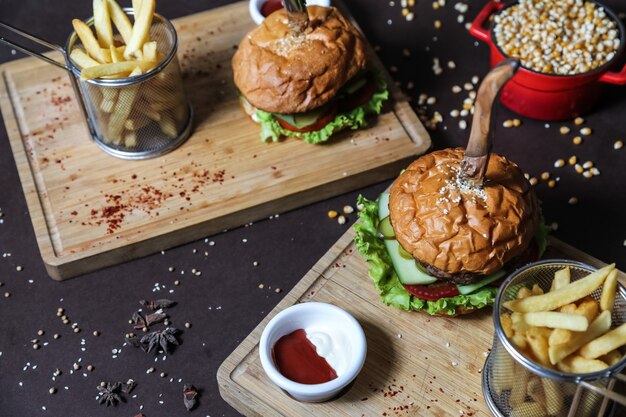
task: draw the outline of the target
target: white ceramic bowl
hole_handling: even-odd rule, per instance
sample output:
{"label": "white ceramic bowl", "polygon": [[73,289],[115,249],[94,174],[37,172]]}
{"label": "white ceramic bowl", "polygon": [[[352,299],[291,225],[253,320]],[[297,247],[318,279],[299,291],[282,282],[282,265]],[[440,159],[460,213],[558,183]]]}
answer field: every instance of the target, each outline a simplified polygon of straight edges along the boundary
{"label": "white ceramic bowl", "polygon": [[[364,332],[357,320],[343,309],[330,304],[314,302],[309,302],[292,306],[277,314],[266,326],[261,336],[259,348],[260,359],[265,372],[274,383],[286,391],[294,398],[300,401],[311,402],[321,402],[331,399],[337,395],[354,380],[362,368],[366,357],[367,345]],[[280,338],[296,330],[319,325],[327,325],[341,331],[350,343],[350,361],[345,372],[333,380],[320,384],[301,384],[288,379],[279,372],[272,358],[272,348]]]}
{"label": "white ceramic bowl", "polygon": [[[268,0],[249,0],[249,12],[254,22],[258,25],[262,23],[265,18],[261,13],[261,6]],[[330,0],[307,0],[307,5],[317,5],[326,7],[330,7]]]}

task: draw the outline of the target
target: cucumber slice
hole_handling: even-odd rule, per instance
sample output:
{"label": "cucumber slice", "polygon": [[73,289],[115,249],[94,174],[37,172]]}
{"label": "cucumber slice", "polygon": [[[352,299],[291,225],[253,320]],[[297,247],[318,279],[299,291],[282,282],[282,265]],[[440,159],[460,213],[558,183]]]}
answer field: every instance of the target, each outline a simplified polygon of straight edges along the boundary
{"label": "cucumber slice", "polygon": [[293,126],[296,126],[295,115],[293,114],[282,114],[274,113],[273,115],[277,118],[278,118],[284,121]]}
{"label": "cucumber slice", "polygon": [[499,270],[492,274],[487,276],[482,280],[476,283],[465,285],[457,285],[457,288],[460,294],[465,295],[469,294],[501,278],[505,275],[505,270]]}
{"label": "cucumber slice", "polygon": [[379,231],[383,238],[388,239],[394,239],[395,237],[395,233],[391,224],[389,216],[387,216],[380,221],[379,226]]}
{"label": "cucumber slice", "polygon": [[[402,284],[411,285],[424,285],[434,283],[437,279],[423,272],[417,268],[415,260],[412,256],[408,260],[399,255],[401,247],[397,240],[393,239],[384,239],[383,241],[392,261],[393,266]],[[384,218],[389,216],[389,208],[388,210],[389,197],[389,193],[383,193],[379,198],[379,218],[382,222]]]}
{"label": "cucumber slice", "polygon": [[327,104],[313,110],[303,113],[299,113],[293,114],[295,123],[293,125],[300,129],[311,125],[315,123],[327,113],[330,107],[331,103],[327,103]]}

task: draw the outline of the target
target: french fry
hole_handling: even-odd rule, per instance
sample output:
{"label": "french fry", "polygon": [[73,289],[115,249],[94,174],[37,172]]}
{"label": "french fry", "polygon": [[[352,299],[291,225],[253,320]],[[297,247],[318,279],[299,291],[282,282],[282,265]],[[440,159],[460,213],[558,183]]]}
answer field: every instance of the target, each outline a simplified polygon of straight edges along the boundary
{"label": "french fry", "polygon": [[[626,322],[618,327],[591,341],[581,347],[579,352],[581,356],[587,359],[594,359],[606,354],[613,350],[618,348],[626,344]],[[602,314],[610,312],[609,310],[605,310]]]}
{"label": "french fry", "polygon": [[526,402],[511,408],[510,417],[522,417],[540,415],[545,415],[545,411],[544,407],[540,404],[535,402]]}
{"label": "french fry", "polygon": [[519,289],[516,295],[516,298],[519,299],[524,299],[532,295],[532,291],[528,288],[527,287],[523,287]]}
{"label": "french fry", "polygon": [[514,332],[523,335],[525,335],[529,327],[529,326],[524,319],[524,315],[520,313],[515,312],[511,314],[511,316],[512,328]]}
{"label": "french fry", "polygon": [[519,300],[511,300],[504,303],[504,307],[510,310],[523,313],[539,311],[550,311],[584,297],[590,294],[598,288],[605,280],[609,272],[615,268],[615,264],[611,264],[583,278],[557,290],[541,295],[532,296]]}
{"label": "french fry", "polygon": [[525,335],[519,333],[515,333],[511,339],[512,342],[521,350],[526,350],[528,346],[527,341]]}
{"label": "french fry", "polygon": [[137,137],[135,132],[127,132],[124,137],[124,145],[129,148],[134,148],[137,144]]}
{"label": "french fry", "polygon": [[105,59],[105,63],[111,63],[112,61],[111,53],[110,49],[107,49],[101,48],[101,53],[104,59]]}
{"label": "french fry", "polygon": [[580,315],[548,311],[542,312],[533,312],[524,314],[524,321],[532,326],[545,327],[556,329],[566,329],[579,332],[586,331],[589,325],[589,323],[586,317]]}
{"label": "french fry", "polygon": [[531,352],[538,362],[542,365],[546,367],[551,368],[550,360],[549,355],[549,347],[547,339],[544,333],[536,327],[532,327],[527,331],[526,338],[527,342]]}
{"label": "french fry", "polygon": [[612,312],[614,303],[616,290],[617,290],[617,270],[613,270],[608,276],[604,283],[601,295],[600,302],[600,307],[602,311],[608,310]]}
{"label": "french fry", "polygon": [[546,415],[556,416],[558,415],[563,407],[563,397],[560,390],[557,382],[548,378],[541,378],[544,390],[544,394],[546,402]]}
{"label": "french fry", "polygon": [[514,333],[512,325],[512,322],[510,314],[505,313],[501,315],[500,320],[505,334],[507,338],[511,338],[512,337]]}
{"label": "french fry", "polygon": [[580,333],[576,333],[568,342],[556,345],[550,346],[548,350],[551,364],[555,365],[560,361],[571,354],[590,341],[600,336],[609,330],[611,326],[611,314],[607,311],[603,311],[590,325],[586,332]]}
{"label": "french fry", "polygon": [[600,360],[606,363],[610,366],[614,365],[616,363],[622,359],[622,354],[617,350],[613,350],[602,356],[598,358]]}
{"label": "french fry", "polygon": [[132,25],[127,15],[115,0],[107,0],[107,5],[108,3],[110,17],[118,31],[122,37],[126,45],[129,42],[132,34]]}
{"label": "french fry", "polygon": [[579,303],[574,314],[580,315],[586,317],[589,322],[593,321],[597,316],[599,312],[599,307],[597,302],[591,296],[587,296]]}
{"label": "french fry", "polygon": [[177,136],[178,132],[177,132],[175,124],[173,120],[170,116],[166,114],[166,115],[162,116],[162,117],[159,123],[161,130],[169,137],[173,138]]}
{"label": "french fry", "polygon": [[143,59],[148,61],[152,61],[156,62],[157,60],[157,42],[155,41],[150,41],[152,42],[148,42],[144,43],[143,48]]}
{"label": "french fry", "polygon": [[108,48],[114,44],[114,40],[109,13],[109,9],[106,0],[93,0],[94,25],[98,41],[101,47]]}
{"label": "french fry", "polygon": [[125,121],[124,125],[125,129],[129,130],[130,131],[135,131],[140,129],[145,126],[149,123],[148,119],[144,117],[139,117],[137,118],[129,119]]}
{"label": "french fry", "polygon": [[161,121],[161,114],[153,110],[147,106],[142,106],[138,108],[140,109],[140,111],[144,113],[148,118],[154,121],[159,122]]}
{"label": "french fry", "polygon": [[100,89],[102,93],[103,97],[100,104],[100,108],[103,112],[107,113],[111,113],[113,110],[117,101],[119,89],[115,88],[105,88]]}
{"label": "french fry", "polygon": [[509,404],[513,407],[517,407],[521,405],[524,401],[526,397],[527,392],[526,392],[529,375],[530,373],[524,368],[520,365],[515,364],[516,372],[514,373],[516,377],[513,383],[509,397]]}
{"label": "french fry", "polygon": [[570,330],[560,329],[554,329],[551,334],[548,340],[549,345],[552,346],[561,344],[566,343],[571,340],[572,336],[572,332]]}
{"label": "french fry", "polygon": [[125,58],[130,59],[137,51],[141,50],[142,46],[148,38],[153,16],[155,9],[155,0],[142,0],[138,12],[136,9],[135,20],[131,37],[127,44],[125,52]]}
{"label": "french fry", "polygon": [[[124,129],[124,124],[128,117],[132,109],[137,93],[137,85],[122,88],[118,95],[118,103],[110,117],[108,129],[108,135],[112,140],[121,142],[122,138],[122,132]],[[131,76],[135,76],[141,74],[141,69],[138,67],[131,72]]]}
{"label": "french fry", "polygon": [[111,46],[110,47],[110,51],[111,59],[112,63],[115,63],[125,61],[125,59],[123,55],[125,48],[125,46],[123,46],[117,47],[113,45]]}
{"label": "french fry", "polygon": [[96,66],[87,68],[81,71],[81,79],[93,79],[108,76],[114,76],[118,74],[132,72],[135,68],[139,68],[143,72],[153,68],[153,63],[145,61],[125,61],[121,62],[107,64],[103,64]]}
{"label": "french fry", "polygon": [[140,7],[141,7],[142,0],[132,0],[132,7],[134,11],[135,16],[138,15]]}
{"label": "french fry", "polygon": [[80,48],[74,48],[70,54],[70,58],[74,63],[76,65],[82,70],[82,69],[100,65],[100,63],[92,58]]}
{"label": "french fry", "polygon": [[575,314],[577,307],[578,306],[574,303],[570,303],[560,307],[559,310],[561,312],[571,314]]}
{"label": "french fry", "polygon": [[571,277],[569,266],[565,268],[560,270],[556,272],[553,282],[552,282],[550,291],[557,290],[569,284]]}
{"label": "french fry", "polygon": [[531,291],[532,295],[539,295],[544,294],[544,292],[542,288],[537,284],[535,283],[532,288]]}
{"label": "french fry", "polygon": [[82,21],[78,19],[73,19],[72,22],[73,27],[81,41],[87,52],[92,58],[104,65],[107,61],[106,56],[104,55],[100,46],[93,33],[89,27]]}
{"label": "french fry", "polygon": [[534,401],[540,404],[545,408],[546,404],[545,394],[543,386],[539,377],[532,375],[529,379],[527,386],[527,395],[531,397]]}
{"label": "french fry", "polygon": [[574,373],[589,373],[594,372],[601,371],[609,367],[607,364],[599,360],[595,359],[588,359],[581,356],[576,355],[572,355],[560,361],[557,365],[558,369],[563,372]]}

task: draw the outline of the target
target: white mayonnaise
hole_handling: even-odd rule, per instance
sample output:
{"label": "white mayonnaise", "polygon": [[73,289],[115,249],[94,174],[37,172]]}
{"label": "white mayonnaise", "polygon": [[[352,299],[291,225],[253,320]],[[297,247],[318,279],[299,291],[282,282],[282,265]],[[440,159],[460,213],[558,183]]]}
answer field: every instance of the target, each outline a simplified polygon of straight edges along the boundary
{"label": "white mayonnaise", "polygon": [[315,324],[304,329],[308,339],[316,348],[317,354],[325,359],[330,366],[334,369],[338,377],[342,375],[348,368],[352,358],[351,344],[345,334],[338,328],[327,325],[319,325]]}

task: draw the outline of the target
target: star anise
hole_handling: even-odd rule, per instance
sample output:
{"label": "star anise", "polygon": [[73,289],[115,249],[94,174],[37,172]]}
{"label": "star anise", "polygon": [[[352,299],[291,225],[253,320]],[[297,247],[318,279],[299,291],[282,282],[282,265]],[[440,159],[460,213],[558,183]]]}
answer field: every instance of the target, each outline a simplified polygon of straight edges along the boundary
{"label": "star anise", "polygon": [[195,407],[196,403],[196,398],[198,395],[197,389],[193,385],[189,384],[185,384],[183,391],[183,398],[184,404],[187,410],[190,411]]}
{"label": "star anise", "polygon": [[125,336],[125,341],[132,346],[138,348],[136,347],[141,347],[140,339],[133,333],[127,333]]}
{"label": "star anise", "polygon": [[169,327],[164,330],[160,331],[159,330],[151,332],[143,336],[140,341],[143,349],[148,353],[160,346],[164,352],[169,353],[170,349],[174,345],[178,345],[180,344],[175,335],[179,333],[178,329],[171,327]]}
{"label": "star anise", "polygon": [[97,388],[99,393],[97,399],[99,404],[106,404],[107,407],[111,405],[115,406],[124,399],[120,396],[121,388],[121,382],[109,383],[99,385]]}
{"label": "star anise", "polygon": [[142,312],[138,311],[133,314],[131,318],[135,329],[149,328],[151,324],[159,323],[166,319],[168,316],[160,310],[153,313],[145,315]]}
{"label": "star anise", "polygon": [[164,308],[168,308],[171,307],[176,304],[176,302],[171,300],[165,299],[159,299],[157,300],[140,300],[139,303],[144,306],[152,310],[156,310]]}

